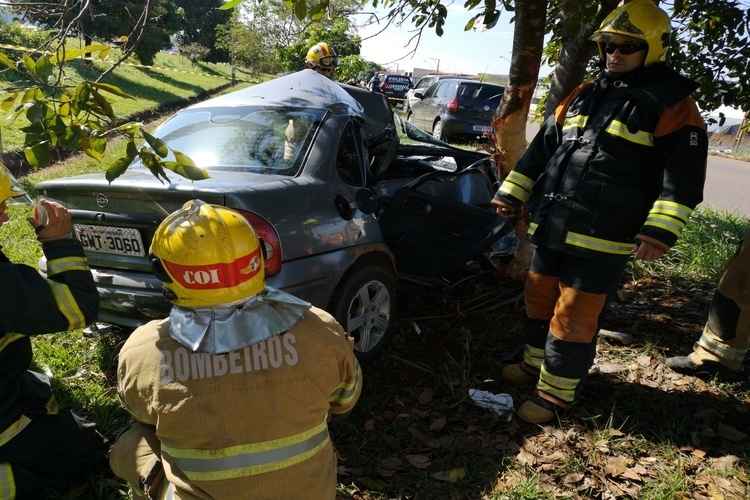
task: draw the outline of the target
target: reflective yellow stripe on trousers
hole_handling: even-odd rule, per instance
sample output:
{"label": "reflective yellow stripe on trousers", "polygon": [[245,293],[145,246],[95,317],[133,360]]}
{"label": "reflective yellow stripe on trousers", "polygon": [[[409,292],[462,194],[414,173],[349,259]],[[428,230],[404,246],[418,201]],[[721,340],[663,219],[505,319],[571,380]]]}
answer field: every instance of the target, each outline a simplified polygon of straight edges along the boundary
{"label": "reflective yellow stripe on trousers", "polygon": [[14,500],[16,496],[16,487],[11,465],[8,463],[0,463],[0,500]]}
{"label": "reflective yellow stripe on trousers", "polygon": [[168,455],[171,463],[179,468],[192,481],[215,481],[257,475],[286,468],[309,459],[319,452],[329,441],[327,423],[323,423],[302,433],[274,440],[257,443],[240,445],[219,449],[190,449],[178,448],[162,444],[162,452]]}

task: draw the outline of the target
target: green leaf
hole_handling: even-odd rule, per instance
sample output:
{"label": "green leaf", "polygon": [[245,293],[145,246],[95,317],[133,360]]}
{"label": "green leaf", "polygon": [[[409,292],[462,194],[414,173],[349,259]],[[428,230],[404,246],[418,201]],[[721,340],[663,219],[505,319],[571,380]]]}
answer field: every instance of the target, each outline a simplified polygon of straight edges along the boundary
{"label": "green leaf", "polygon": [[115,115],[111,103],[96,90],[92,90],[92,96],[95,102],[99,107],[110,119],[114,119]]}
{"label": "green leaf", "polygon": [[105,173],[105,177],[110,183],[124,173],[132,162],[132,158],[127,156],[118,159],[107,169]]}
{"label": "green leaf", "polygon": [[49,162],[50,157],[49,144],[45,141],[32,146],[26,147],[24,151],[25,156],[30,165],[35,168],[40,168],[46,166]]}
{"label": "green leaf", "polygon": [[33,105],[28,108],[26,112],[26,116],[29,122],[33,124],[41,122],[44,117],[46,113],[46,105],[42,104],[36,101]]}
{"label": "green leaf", "polygon": [[142,130],[143,137],[146,141],[151,147],[160,157],[165,158],[168,154],[168,148],[166,144],[162,140],[155,137],[150,134],[144,130]]}
{"label": "green leaf", "polygon": [[164,167],[169,169],[181,176],[194,181],[206,179],[210,177],[207,170],[196,166],[192,159],[183,153],[178,151],[174,151],[176,161],[172,162],[163,162]]}
{"label": "green leaf", "polygon": [[477,18],[477,16],[474,16],[467,22],[464,28],[464,31],[469,31],[473,29]]}
{"label": "green leaf", "polygon": [[91,82],[91,85],[100,90],[125,98],[130,99],[135,99],[131,96],[118,87],[110,84],[100,83]]}
{"label": "green leaf", "polygon": [[302,21],[305,17],[307,13],[307,9],[306,0],[294,0],[294,11],[297,18]]}
{"label": "green leaf", "polygon": [[126,149],[126,156],[130,158],[131,160],[135,158],[138,154],[138,149],[135,143],[132,140],[127,144]]}
{"label": "green leaf", "polygon": [[105,152],[107,143],[106,139],[101,137],[94,137],[89,139],[88,146],[84,151],[87,155],[97,160],[102,160],[104,152]]}
{"label": "green leaf", "polygon": [[53,67],[50,61],[48,56],[43,55],[37,59],[35,67],[37,76],[43,81],[46,82],[48,78],[53,72]]}
{"label": "green leaf", "polygon": [[31,74],[35,76],[36,76],[36,65],[34,60],[28,55],[23,55],[22,59],[27,71]]}
{"label": "green leaf", "polygon": [[4,99],[0,103],[0,108],[2,111],[9,112],[13,107],[18,99],[19,93],[11,93]]}
{"label": "green leaf", "polygon": [[0,53],[0,64],[2,64],[8,68],[12,70],[16,70],[16,65],[14,61],[8,57],[5,53],[1,52]]}
{"label": "green leaf", "polygon": [[221,6],[217,8],[220,10],[228,10],[233,9],[243,1],[241,0],[230,0],[226,2]]}
{"label": "green leaf", "polygon": [[36,100],[37,96],[37,87],[32,87],[27,89],[24,93],[22,97],[21,102],[25,104]]}

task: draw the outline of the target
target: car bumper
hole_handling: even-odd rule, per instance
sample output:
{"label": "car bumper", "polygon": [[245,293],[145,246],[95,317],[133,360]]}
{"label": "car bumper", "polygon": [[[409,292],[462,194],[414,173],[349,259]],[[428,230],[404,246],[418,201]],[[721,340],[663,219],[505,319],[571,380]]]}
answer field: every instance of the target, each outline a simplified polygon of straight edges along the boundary
{"label": "car bumper", "polygon": [[[171,305],[163,295],[161,281],[152,274],[148,273],[112,269],[92,268],[92,272],[100,297],[100,303],[98,321],[130,328],[134,328],[150,320],[163,318],[168,315]],[[364,245],[283,263],[281,272],[267,280],[267,285],[285,291],[310,302],[317,307],[327,308],[336,286],[345,272],[356,260],[360,255],[376,249],[381,245]],[[43,257],[39,263],[40,272],[46,273],[46,262]]]}
{"label": "car bumper", "polygon": [[471,136],[478,137],[485,136],[491,133],[491,119],[479,121],[480,120],[466,120],[448,116],[443,120],[443,132],[448,136],[454,137],[457,136]]}

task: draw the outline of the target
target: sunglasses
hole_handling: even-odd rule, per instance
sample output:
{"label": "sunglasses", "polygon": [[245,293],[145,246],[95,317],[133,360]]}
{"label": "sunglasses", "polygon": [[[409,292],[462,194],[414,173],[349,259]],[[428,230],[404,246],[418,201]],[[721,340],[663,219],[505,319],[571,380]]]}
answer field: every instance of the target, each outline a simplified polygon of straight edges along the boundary
{"label": "sunglasses", "polygon": [[616,51],[619,51],[623,55],[630,55],[636,53],[640,51],[646,50],[646,46],[644,44],[632,43],[629,42],[621,44],[609,42],[604,44],[604,51],[608,54],[612,54]]}

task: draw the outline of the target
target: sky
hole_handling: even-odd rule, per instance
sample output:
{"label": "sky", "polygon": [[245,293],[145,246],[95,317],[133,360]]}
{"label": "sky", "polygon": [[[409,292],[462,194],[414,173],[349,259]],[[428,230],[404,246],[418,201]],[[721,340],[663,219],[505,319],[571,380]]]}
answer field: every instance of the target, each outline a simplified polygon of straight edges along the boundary
{"label": "sky", "polygon": [[[436,69],[439,61],[440,72],[453,72],[474,74],[482,72],[501,74],[508,74],[513,38],[513,26],[510,22],[510,13],[503,12],[499,21],[495,27],[486,31],[463,31],[467,22],[479,9],[469,12],[463,6],[463,1],[454,1],[449,7],[443,37],[438,37],[432,28],[426,28],[416,53],[411,57],[395,62],[390,65],[393,70],[406,71],[410,71],[415,67]],[[400,26],[392,24],[387,30],[373,38],[366,39],[385,27],[385,10],[379,9],[375,11],[381,19],[381,24],[366,25],[369,16],[363,15],[355,16],[354,23],[359,26],[358,31],[363,40],[361,54],[364,58],[385,65],[408,54],[413,48],[406,45],[413,35],[414,28],[409,20]],[[549,73],[548,69],[543,74]]]}

